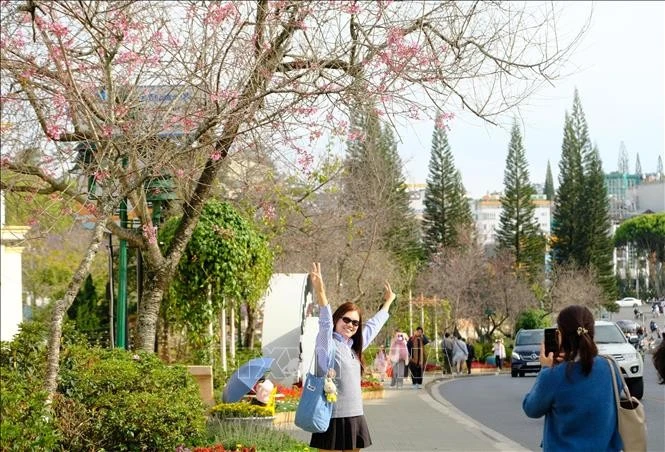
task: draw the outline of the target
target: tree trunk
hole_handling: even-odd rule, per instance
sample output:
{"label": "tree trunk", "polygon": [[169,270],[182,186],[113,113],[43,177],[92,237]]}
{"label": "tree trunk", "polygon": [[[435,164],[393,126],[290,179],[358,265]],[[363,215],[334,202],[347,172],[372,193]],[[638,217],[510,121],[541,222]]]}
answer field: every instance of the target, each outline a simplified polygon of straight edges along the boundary
{"label": "tree trunk", "polygon": [[230,317],[230,355],[235,364],[236,352],[236,323],[235,325],[236,316],[235,303],[231,304]]}
{"label": "tree trunk", "polygon": [[84,280],[89,273],[90,267],[98,251],[103,238],[105,221],[99,221],[96,225],[87,251],[85,255],[70,282],[63,298],[56,301],[51,320],[47,349],[47,363],[46,374],[44,386],[51,399],[57,388],[57,378],[59,370],[59,361],[62,331],[62,323],[67,311],[72,304]]}
{"label": "tree trunk", "polygon": [[226,316],[226,303],[224,303],[220,312],[219,323],[220,321],[220,347],[221,363],[223,371],[226,372],[228,369],[227,355],[226,351],[227,347],[227,339]]}
{"label": "tree trunk", "polygon": [[251,307],[249,304],[246,304],[247,320],[247,326],[245,330],[244,341],[245,346],[251,349],[254,347],[255,327],[255,314],[256,308]]}
{"label": "tree trunk", "polygon": [[160,276],[157,276],[151,281],[146,284],[146,290],[144,294],[144,298],[139,308],[139,315],[137,325],[138,328],[135,349],[151,352],[155,351],[156,330],[160,307],[165,287],[169,280],[165,271],[162,271]]}

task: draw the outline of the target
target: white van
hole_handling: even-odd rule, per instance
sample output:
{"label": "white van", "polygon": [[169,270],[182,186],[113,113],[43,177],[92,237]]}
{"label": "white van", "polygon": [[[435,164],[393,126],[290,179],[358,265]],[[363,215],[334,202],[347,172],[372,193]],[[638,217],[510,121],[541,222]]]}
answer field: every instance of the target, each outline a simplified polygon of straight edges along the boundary
{"label": "white van", "polygon": [[620,329],[615,323],[607,321],[595,321],[595,342],[598,348],[599,354],[604,355],[611,356],[619,366],[631,393],[635,398],[642,399],[644,387],[643,382],[643,361],[642,356],[628,340]]}

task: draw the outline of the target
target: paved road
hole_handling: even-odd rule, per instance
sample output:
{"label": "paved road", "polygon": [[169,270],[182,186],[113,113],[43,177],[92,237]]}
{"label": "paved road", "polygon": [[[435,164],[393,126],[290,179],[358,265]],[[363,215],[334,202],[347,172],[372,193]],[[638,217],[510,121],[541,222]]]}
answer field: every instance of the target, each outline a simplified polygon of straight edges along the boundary
{"label": "paved road", "polygon": [[[536,376],[520,378],[512,378],[508,375],[472,377],[451,380],[438,387],[441,396],[468,416],[531,450],[538,450],[542,436],[543,419],[531,419],[525,416],[521,407],[523,398],[532,386]],[[643,399],[648,423],[648,451],[665,451],[665,386],[658,384],[655,370],[650,360],[650,355],[646,355],[645,364],[645,394]]]}

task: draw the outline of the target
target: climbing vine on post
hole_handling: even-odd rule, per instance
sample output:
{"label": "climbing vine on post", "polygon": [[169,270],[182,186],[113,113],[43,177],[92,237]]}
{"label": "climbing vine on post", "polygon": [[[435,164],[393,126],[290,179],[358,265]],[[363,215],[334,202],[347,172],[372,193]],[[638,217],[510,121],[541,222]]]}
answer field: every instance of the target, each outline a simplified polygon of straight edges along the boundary
{"label": "climbing vine on post", "polygon": [[[200,219],[179,263],[177,273],[163,302],[161,313],[176,324],[186,328],[189,345],[195,352],[194,361],[209,362],[212,337],[207,332],[208,328],[231,303],[240,304],[245,302],[250,322],[248,329],[253,335],[253,321],[258,301],[268,286],[273,267],[273,254],[266,240],[247,219],[243,218],[230,204],[211,199],[205,205]],[[160,243],[165,247],[169,247],[180,218],[172,218],[163,227],[160,233]]]}

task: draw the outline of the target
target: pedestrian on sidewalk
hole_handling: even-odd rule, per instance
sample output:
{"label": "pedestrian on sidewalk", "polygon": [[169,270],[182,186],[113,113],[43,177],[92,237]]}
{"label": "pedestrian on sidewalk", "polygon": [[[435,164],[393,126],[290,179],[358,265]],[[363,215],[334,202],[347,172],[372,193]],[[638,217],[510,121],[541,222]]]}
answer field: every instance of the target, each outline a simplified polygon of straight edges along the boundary
{"label": "pedestrian on sidewalk", "polygon": [[493,349],[493,353],[495,357],[496,373],[499,374],[502,369],[502,363],[506,356],[505,348],[503,343],[503,339],[496,339],[494,345]]}
{"label": "pedestrian on sidewalk", "polygon": [[386,374],[388,363],[388,358],[385,351],[385,346],[381,345],[374,360],[374,367],[375,371],[379,374],[380,381],[384,382]]}
{"label": "pedestrian on sidewalk", "polygon": [[452,374],[453,370],[452,362],[453,352],[453,339],[449,332],[445,332],[444,337],[442,342],[443,362],[442,370],[445,375],[447,371]]}
{"label": "pedestrian on sidewalk", "polygon": [[[368,447],[372,444],[371,438],[364,414],[361,390],[361,378],[365,366],[362,353],[377,335],[389,317],[389,308],[395,298],[389,283],[385,282],[383,296],[384,303],[379,311],[363,325],[361,309],[352,302],[345,302],[332,313],[326,295],[319,263],[313,263],[309,277],[315,299],[319,306],[319,332],[316,339],[316,362],[318,375],[328,375],[334,373],[337,395],[328,429],[322,433],[313,433],[309,445],[322,450],[357,450]],[[331,349],[335,352],[333,369],[327,369]]]}
{"label": "pedestrian on sidewalk", "polygon": [[406,334],[396,330],[395,334],[391,343],[390,348],[389,357],[392,364],[392,374],[390,386],[399,389],[403,387],[403,384],[406,367],[406,363],[408,362],[408,354]]}
{"label": "pedestrian on sidewalk", "polygon": [[[466,358],[467,374],[469,375],[471,374],[472,364],[475,357],[475,350],[471,339],[470,339],[466,342],[467,352],[467,360]],[[464,338],[461,339],[464,341]]]}
{"label": "pedestrian on sidewalk", "polygon": [[460,375],[462,372],[463,365],[468,357],[468,353],[466,345],[459,336],[453,339],[453,362],[455,370],[455,374]]}
{"label": "pedestrian on sidewalk", "polygon": [[542,445],[543,451],[618,451],[624,449],[617,425],[617,412],[612,381],[613,372],[609,365],[615,366],[619,393],[624,387],[615,364],[600,356],[594,340],[594,316],[585,306],[572,305],[565,308],[559,313],[556,323],[559,352],[546,354],[541,342],[539,359],[542,367],[532,388],[523,400],[523,410],[530,419],[545,416]]}
{"label": "pedestrian on sidewalk", "polygon": [[422,327],[418,326],[415,331],[414,335],[408,340],[407,347],[409,354],[409,368],[412,378],[412,384],[416,389],[422,387],[423,379],[423,375],[427,360],[425,346],[429,343],[429,339],[424,335]]}

